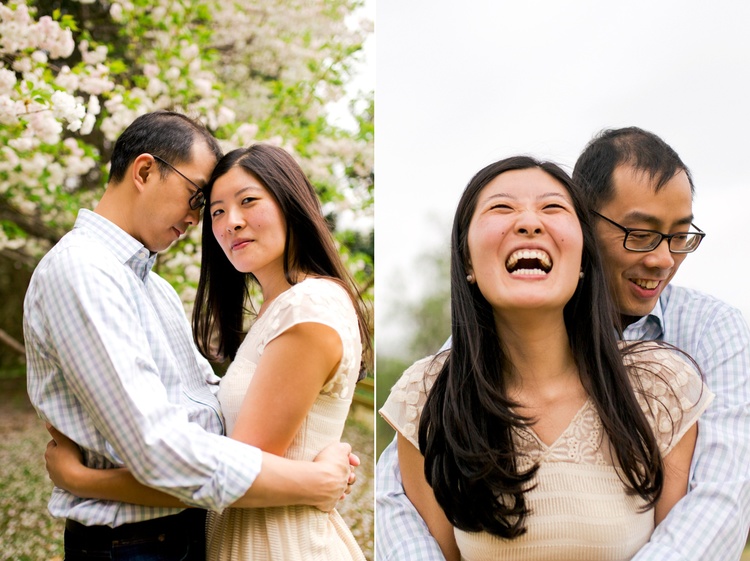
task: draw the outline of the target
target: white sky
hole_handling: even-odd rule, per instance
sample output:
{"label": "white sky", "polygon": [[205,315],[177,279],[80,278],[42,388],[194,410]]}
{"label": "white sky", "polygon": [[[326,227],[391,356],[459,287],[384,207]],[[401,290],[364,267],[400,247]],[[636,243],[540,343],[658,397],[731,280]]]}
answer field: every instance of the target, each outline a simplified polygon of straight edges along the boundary
{"label": "white sky", "polygon": [[416,257],[447,242],[455,205],[469,178],[487,163],[520,152],[559,162],[570,172],[578,154],[595,133],[604,128],[635,125],[656,133],[675,149],[692,172],[696,188],[695,223],[709,234],[697,252],[686,259],[673,282],[707,291],[739,307],[750,319],[750,288],[747,281],[750,236],[748,176],[750,104],[750,3],[722,0],[711,3],[693,0],[611,2],[467,0],[459,3],[442,0],[376,0],[376,326],[378,354],[397,348],[401,331],[392,310],[404,297],[415,298],[426,282]]}

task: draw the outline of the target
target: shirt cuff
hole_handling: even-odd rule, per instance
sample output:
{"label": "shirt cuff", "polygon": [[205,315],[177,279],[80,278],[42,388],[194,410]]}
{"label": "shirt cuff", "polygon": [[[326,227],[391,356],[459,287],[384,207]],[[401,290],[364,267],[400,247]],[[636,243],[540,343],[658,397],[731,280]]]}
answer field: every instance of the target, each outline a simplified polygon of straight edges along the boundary
{"label": "shirt cuff", "polygon": [[262,451],[255,447],[226,438],[227,441],[222,460],[211,479],[198,489],[193,497],[192,506],[204,508],[215,511],[219,513],[245,495],[260,472],[262,461]]}

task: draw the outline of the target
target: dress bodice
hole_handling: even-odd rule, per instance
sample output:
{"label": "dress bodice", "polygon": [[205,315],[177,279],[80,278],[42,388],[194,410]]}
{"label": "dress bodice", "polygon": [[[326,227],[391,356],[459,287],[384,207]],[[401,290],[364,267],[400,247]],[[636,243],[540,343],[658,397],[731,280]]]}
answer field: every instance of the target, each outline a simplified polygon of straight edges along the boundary
{"label": "dress bodice", "polygon": [[[454,533],[463,559],[471,561],[509,560],[560,561],[624,561],[630,559],[648,540],[654,528],[654,509],[644,510],[646,503],[639,495],[629,494],[623,482],[624,475],[610,448],[610,442],[593,401],[589,397],[557,439],[550,446],[541,441],[531,426],[513,430],[513,441],[521,471],[537,464],[539,468],[532,481],[533,488],[525,493],[525,500],[532,513],[526,518],[527,532],[517,539],[506,540],[485,532],[466,532],[455,528]],[[691,365],[677,353],[653,343],[643,343],[639,350],[625,355],[636,397],[654,432],[662,456],[666,456],[707,407],[713,397]],[[380,413],[397,431],[418,448],[418,427],[425,401],[447,356],[443,354],[417,361],[406,371],[393,388]]]}

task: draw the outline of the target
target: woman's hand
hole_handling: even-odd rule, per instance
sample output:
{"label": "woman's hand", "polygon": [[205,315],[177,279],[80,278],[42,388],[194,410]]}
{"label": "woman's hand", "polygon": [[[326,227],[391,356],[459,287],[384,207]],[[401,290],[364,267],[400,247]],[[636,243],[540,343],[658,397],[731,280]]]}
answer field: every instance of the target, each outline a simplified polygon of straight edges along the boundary
{"label": "woman's hand", "polygon": [[323,449],[316,457],[313,462],[319,468],[322,479],[318,488],[319,494],[313,505],[326,512],[333,510],[338,502],[350,492],[351,488],[356,479],[354,472],[354,467],[358,466],[360,462],[358,457],[351,453],[351,445],[343,443],[334,443]]}
{"label": "woman's hand", "polygon": [[58,487],[75,494],[77,477],[85,468],[82,454],[76,443],[61,433],[47,422],[46,426],[53,439],[47,445],[45,453],[45,461],[48,474],[53,483]]}

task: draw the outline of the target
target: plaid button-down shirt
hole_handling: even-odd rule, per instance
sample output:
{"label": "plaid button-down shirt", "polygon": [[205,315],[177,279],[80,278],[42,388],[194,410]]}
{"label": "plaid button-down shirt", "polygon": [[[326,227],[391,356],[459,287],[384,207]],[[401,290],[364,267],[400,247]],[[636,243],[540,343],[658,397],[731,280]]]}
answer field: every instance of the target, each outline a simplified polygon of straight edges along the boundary
{"label": "plaid button-down shirt", "polygon": [[[215,394],[218,381],[206,360],[197,353],[181,301],[172,287],[151,270],[156,258],[139,242],[106,219],[90,211],[81,210],[74,228],[44,257],[36,269],[26,295],[24,309],[24,330],[28,367],[28,391],[33,404],[41,416],[84,448],[84,462],[99,469],[126,465],[141,482],[167,492],[192,505],[219,511],[244,495],[261,468],[260,450],[223,437],[224,425]],[[88,525],[117,525],[145,520],[178,512],[174,509],[146,507],[110,501],[84,500],[56,488],[48,505],[53,516],[70,518]]]}

